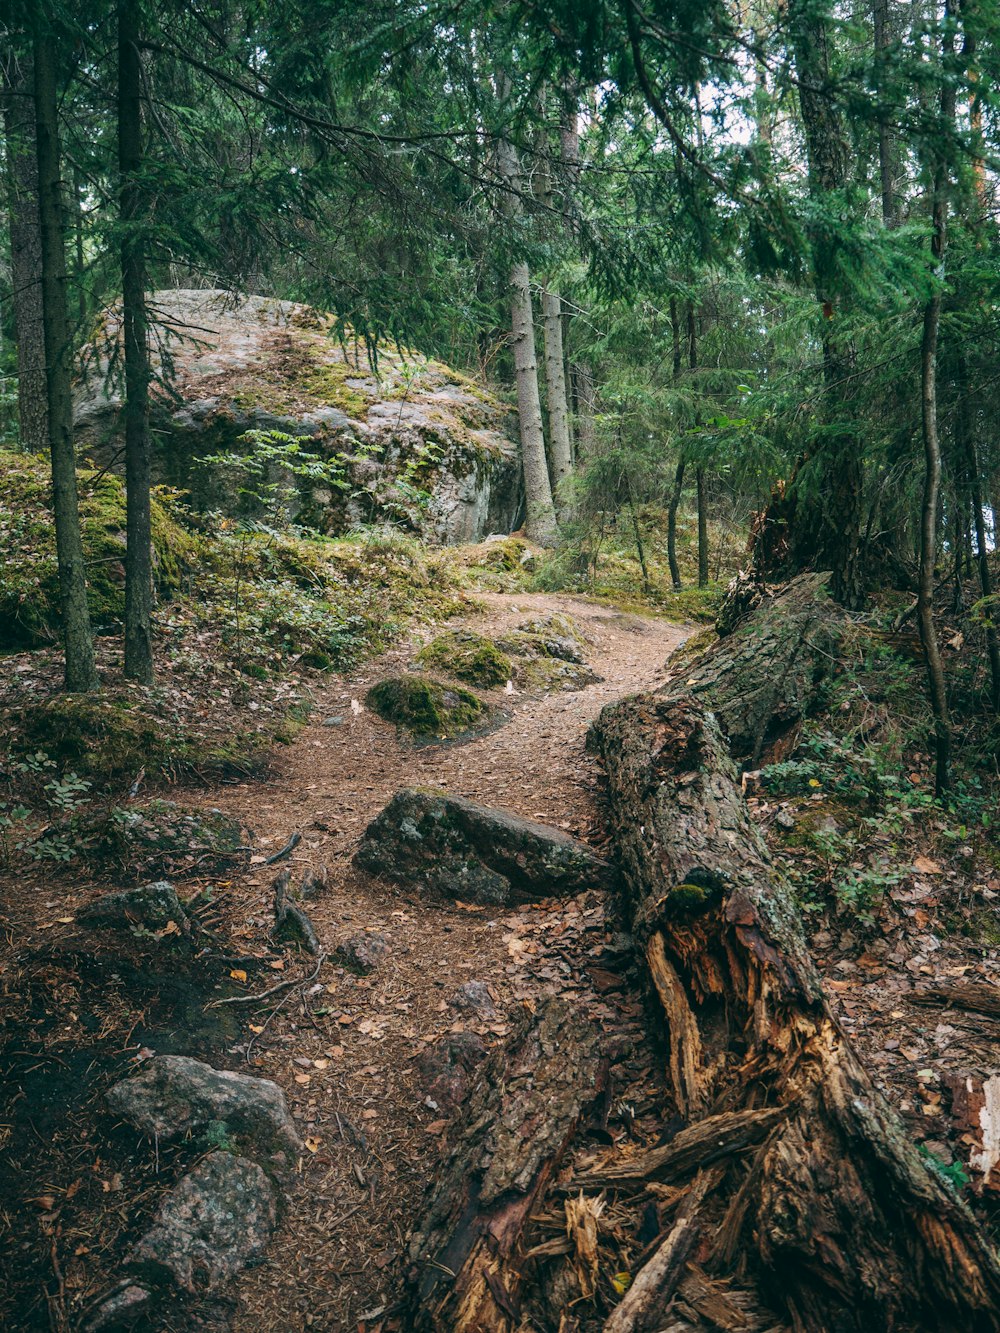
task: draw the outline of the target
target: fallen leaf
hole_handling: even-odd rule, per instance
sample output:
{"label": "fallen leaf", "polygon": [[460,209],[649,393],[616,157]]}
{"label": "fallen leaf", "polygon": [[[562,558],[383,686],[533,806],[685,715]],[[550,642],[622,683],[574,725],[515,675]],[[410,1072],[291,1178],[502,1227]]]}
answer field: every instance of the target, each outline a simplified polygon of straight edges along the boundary
{"label": "fallen leaf", "polygon": [[279,959],[271,962],[270,964],[270,968],[278,971],[283,971],[285,967],[284,961]]}
{"label": "fallen leaf", "polygon": [[240,982],[246,982],[248,978],[247,972],[242,969],[232,969],[229,974],[231,978]]}
{"label": "fallen leaf", "polygon": [[318,1137],[314,1136],[307,1136],[304,1140],[304,1145],[307,1150],[312,1153],[315,1153],[321,1145],[322,1140]]}
{"label": "fallen leaf", "polygon": [[297,1084],[304,1085],[308,1085],[311,1081],[311,1075],[304,1073],[298,1073],[294,1075],[294,1079]]}
{"label": "fallen leaf", "polygon": [[943,873],[942,868],[938,863],[923,856],[917,856],[913,862],[913,869],[919,873],[931,875],[935,875]]}
{"label": "fallen leaf", "polygon": [[426,1126],[426,1133],[433,1135],[438,1135],[443,1132],[447,1125],[446,1119],[440,1119],[432,1122]]}

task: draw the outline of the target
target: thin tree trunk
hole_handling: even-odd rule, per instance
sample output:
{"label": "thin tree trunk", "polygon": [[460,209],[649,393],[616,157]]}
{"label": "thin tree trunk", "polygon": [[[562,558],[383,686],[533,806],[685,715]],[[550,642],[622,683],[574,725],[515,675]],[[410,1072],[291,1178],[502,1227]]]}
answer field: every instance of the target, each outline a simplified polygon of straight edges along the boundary
{"label": "thin tree trunk", "polygon": [[[961,395],[959,420],[966,447],[969,473],[973,520],[976,538],[976,562],[982,599],[991,599],[993,594],[993,582],[990,568],[978,449],[969,407],[967,381],[964,357],[960,364],[959,383]],[[1000,713],[1000,645],[992,608],[988,608],[985,623],[985,633],[991,680],[991,702],[994,712]]]}
{"label": "thin tree trunk", "polygon": [[[937,513],[940,490],[941,456],[937,417],[937,357],[942,299],[941,287],[947,242],[948,209],[946,164],[939,159],[934,166],[931,255],[935,288],[924,310],[921,350],[921,408],[925,466],[920,528],[920,550],[917,619],[925,656],[934,720],[935,788],[940,797],[950,786],[951,728],[944,674],[933,615],[933,602],[937,548]],[[955,119],[955,87],[946,82],[941,93],[942,119],[949,124]],[[953,53],[953,36],[946,25],[951,13],[950,3],[946,3],[942,48],[945,63]]]}
{"label": "thin tree trunk", "polygon": [[676,554],[676,536],[677,514],[682,491],[685,469],[685,460],[680,456],[676,468],[673,488],[668,510],[667,535],[667,556],[673,587],[678,590],[683,586]]}
{"label": "thin tree trunk", "polygon": [[558,292],[546,289],[542,293],[542,305],[551,467],[551,486],[560,514],[567,508],[566,485],[571,477],[573,469],[563,345],[562,302]]}
{"label": "thin tree trunk", "polygon": [[48,425],[53,485],[53,502],[67,691],[80,692],[96,689],[98,685],[88,604],[85,565],[80,529],[72,417],[71,350],[68,324],[63,202],[61,192],[55,45],[50,34],[36,29],[33,46],[35,120],[41,253],[41,270]]}
{"label": "thin tree trunk", "polygon": [[[548,472],[539,392],[534,323],[529,270],[526,261],[520,260],[512,264],[510,277],[512,324],[512,342],[517,393],[523,474],[525,483],[526,529],[528,537],[542,545],[553,545],[557,535],[556,518]],[[515,149],[504,140],[498,148],[498,167],[512,191],[520,187],[521,175]],[[513,217],[521,211],[519,196],[511,192],[507,204],[508,214]]]}
{"label": "thin tree trunk", "polygon": [[577,405],[576,421],[577,447],[576,454],[578,462],[585,461],[593,456],[596,448],[597,436],[595,416],[596,406],[596,395],[593,375],[590,363],[580,362],[574,366],[574,377]]}
{"label": "thin tree trunk", "polygon": [[709,547],[707,517],[707,491],[704,467],[698,467],[696,471],[698,522],[698,586],[703,587],[707,585],[709,577]]}
{"label": "thin tree trunk", "polygon": [[7,177],[11,263],[12,304],[17,352],[19,440],[22,448],[37,453],[49,448],[48,407],[44,326],[42,306],[42,273],[38,189],[38,171],[31,61],[19,59],[11,44],[3,55],[3,120]]}
{"label": "thin tree trunk", "polygon": [[125,385],[125,460],[127,503],[124,676],[149,685],[153,679],[152,622],[152,559],[151,552],[149,400],[150,369],[147,340],[146,282],[143,228],[143,191],[139,176],[142,166],[142,80],[139,49],[139,17],[137,0],[121,0],[118,10],[118,139],[119,143],[121,243]]}

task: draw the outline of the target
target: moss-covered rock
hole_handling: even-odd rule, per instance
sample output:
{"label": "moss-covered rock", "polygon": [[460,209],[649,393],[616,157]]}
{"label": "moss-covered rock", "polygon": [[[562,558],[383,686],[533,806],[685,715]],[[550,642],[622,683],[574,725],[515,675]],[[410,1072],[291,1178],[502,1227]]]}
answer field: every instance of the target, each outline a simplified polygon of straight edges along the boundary
{"label": "moss-covered rock", "polygon": [[[0,450],[0,548],[6,553],[0,568],[0,652],[30,648],[57,640],[59,623],[59,592],[49,464],[43,456]],[[88,599],[92,623],[99,630],[119,624],[124,613],[126,501],[121,479],[81,468],[78,479],[82,538],[87,569]],[[166,600],[178,590],[195,554],[196,540],[172,516],[168,499],[153,498],[151,509],[154,578],[158,595]]]}
{"label": "moss-covered rock", "polygon": [[371,710],[418,740],[452,739],[480,730],[493,720],[493,710],[473,692],[460,687],[448,685],[424,674],[409,674],[385,678],[367,691],[366,702]]}
{"label": "moss-covered rock", "polygon": [[570,663],[581,664],[585,661],[586,640],[573,619],[564,613],[553,613],[546,616],[533,618],[521,623],[517,629],[500,640],[500,646],[506,651],[520,657],[548,657]]}
{"label": "moss-covered rock", "polygon": [[584,663],[568,662],[558,658],[543,655],[518,659],[513,677],[521,688],[529,692],[537,691],[546,693],[558,690],[576,691],[603,679]]}
{"label": "moss-covered rock", "polygon": [[498,687],[513,677],[512,661],[493,640],[468,630],[453,630],[438,636],[421,649],[416,660],[422,664],[438,668],[463,681],[484,688]]}

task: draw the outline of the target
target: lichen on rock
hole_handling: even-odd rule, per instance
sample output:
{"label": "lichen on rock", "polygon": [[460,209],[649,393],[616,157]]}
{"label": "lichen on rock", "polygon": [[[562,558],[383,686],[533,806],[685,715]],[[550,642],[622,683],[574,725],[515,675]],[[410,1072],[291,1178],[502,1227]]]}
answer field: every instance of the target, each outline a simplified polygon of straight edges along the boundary
{"label": "lichen on rock", "polygon": [[470,684],[486,688],[501,686],[513,676],[513,666],[510,657],[491,639],[469,630],[452,630],[437,636],[421,649],[416,659],[419,663],[436,667]]}

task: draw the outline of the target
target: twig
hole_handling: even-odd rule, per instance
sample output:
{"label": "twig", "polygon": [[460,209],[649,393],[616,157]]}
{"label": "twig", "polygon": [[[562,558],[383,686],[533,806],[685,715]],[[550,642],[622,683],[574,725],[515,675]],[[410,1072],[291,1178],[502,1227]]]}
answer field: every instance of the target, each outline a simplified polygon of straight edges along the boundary
{"label": "twig", "polygon": [[292,835],[284,847],[279,851],[266,859],[264,865],[270,865],[274,864],[290,855],[301,840],[302,834],[296,830]]}
{"label": "twig", "polygon": [[306,984],[317,977],[322,966],[328,956],[324,951],[318,958],[313,972],[304,977],[286,980],[267,990],[258,994],[252,995],[228,997],[209,1002],[206,1008],[218,1007],[224,1005],[234,1004],[257,1003],[274,995],[286,989]]}
{"label": "twig", "polygon": [[254,1045],[267,1028],[271,1021],[295,992],[290,989],[274,1007],[265,1019],[259,1031],[253,1033],[246,1047],[245,1056],[247,1064],[251,1063],[251,1053]]}

